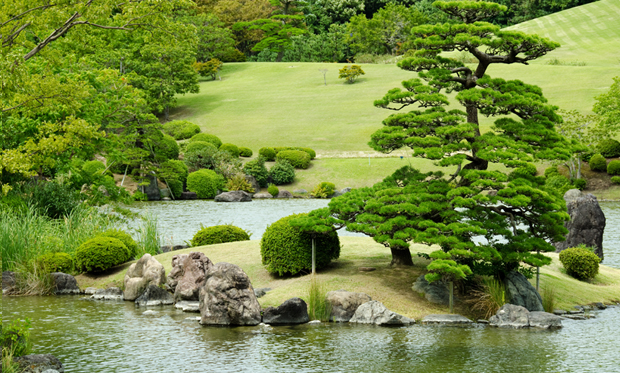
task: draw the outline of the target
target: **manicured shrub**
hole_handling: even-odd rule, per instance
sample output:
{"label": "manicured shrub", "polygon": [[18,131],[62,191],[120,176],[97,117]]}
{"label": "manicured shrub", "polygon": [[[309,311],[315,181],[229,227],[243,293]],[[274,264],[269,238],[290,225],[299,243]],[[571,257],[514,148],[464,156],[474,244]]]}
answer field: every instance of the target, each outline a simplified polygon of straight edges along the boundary
{"label": "manicured shrub", "polygon": [[620,175],[620,160],[612,160],[607,166],[607,173],[610,175]]}
{"label": "manicured shrub", "polygon": [[600,258],[595,253],[588,249],[583,247],[568,248],[560,252],[559,259],[565,269],[567,274],[579,280],[585,280],[593,278],[598,274]]}
{"label": "manicured shrub", "polygon": [[203,227],[194,235],[191,241],[192,247],[239,241],[246,241],[250,239],[250,235],[244,230],[238,227],[231,225],[216,225],[218,226]]}
{"label": "manicured shrub", "polygon": [[195,141],[188,143],[185,149],[185,153],[196,152],[202,152],[209,151],[213,152],[218,151],[216,147],[213,143],[205,141]]}
{"label": "manicured shrub", "polygon": [[298,150],[301,150],[307,152],[310,156],[311,160],[314,160],[316,157],[316,153],[313,149],[303,147],[305,148],[298,148]]}
{"label": "manicured shrub", "polygon": [[237,191],[241,190],[250,193],[254,193],[255,191],[251,184],[247,181],[244,174],[236,174],[226,182],[226,189],[230,191]]}
{"label": "manicured shrub", "polygon": [[177,140],[182,140],[190,138],[195,135],[200,133],[200,127],[194,123],[184,120],[173,120],[163,125],[164,132],[172,137]]}
{"label": "manicured shrub", "polygon": [[589,164],[590,168],[592,171],[601,172],[605,172],[607,168],[607,163],[605,157],[604,157],[600,154],[595,154],[590,160]]}
{"label": "manicured shrub", "polygon": [[296,150],[285,150],[277,153],[276,158],[277,161],[285,160],[289,162],[293,167],[303,169],[307,169],[310,164],[310,155],[304,151]]}
{"label": "manicured shrub", "polygon": [[620,176],[613,176],[615,177],[611,177],[611,181],[613,184],[617,184],[620,185]]}
{"label": "manicured shrub", "polygon": [[612,139],[608,139],[600,142],[597,146],[597,150],[603,157],[608,158],[620,157],[620,142],[616,140]]}
{"label": "manicured shrub", "polygon": [[357,78],[361,75],[365,75],[365,73],[361,68],[361,66],[357,65],[348,65],[346,66],[345,66],[341,69],[339,69],[339,78],[345,79],[345,83],[353,84]]}
{"label": "manicured shrub", "polygon": [[276,185],[272,184],[269,184],[267,189],[268,193],[275,197],[279,194],[279,190]]}
{"label": "manicured shrub", "polygon": [[273,165],[269,171],[269,178],[275,185],[279,185],[286,184],[293,182],[295,177],[295,169],[287,160],[282,160],[277,162]]}
{"label": "manicured shrub", "polygon": [[558,172],[557,166],[553,166],[548,168],[544,170],[544,176],[547,178],[549,178],[553,176],[557,176],[560,175],[559,170]]}
{"label": "manicured shrub", "polygon": [[87,272],[97,272],[104,271],[126,261],[129,256],[129,251],[122,241],[112,237],[95,237],[85,242],[76,249],[76,265],[79,270]]}
{"label": "manicured shrub", "polygon": [[[290,225],[291,220],[307,214],[295,214],[283,218],[268,226],[261,240],[261,253],[262,261],[268,272],[280,275],[294,275],[303,272],[309,272],[312,267],[312,236],[303,232],[298,228]],[[335,231],[328,234],[320,235],[315,239],[316,263],[317,270],[324,268],[334,259],[338,259],[340,252],[340,243]]]}
{"label": "manicured shrub", "polygon": [[[200,145],[185,151],[183,160],[184,162],[190,170],[197,170],[205,168],[210,169],[214,169],[216,162],[216,156],[219,152],[213,144],[205,142],[197,142],[201,144]],[[188,146],[192,144],[191,142]]]}
{"label": "manicured shrub", "polygon": [[261,155],[256,159],[248,162],[244,164],[243,170],[245,174],[253,176],[261,187],[267,187],[268,183],[269,176],[269,172],[265,166],[265,160]]}
{"label": "manicured shrub", "polygon": [[238,147],[236,145],[228,143],[223,143],[219,148],[220,151],[225,151],[229,152],[232,156],[237,157],[239,157],[240,151]]}
{"label": "manicured shrub", "polygon": [[251,157],[253,154],[252,150],[246,147],[239,147],[239,155],[242,157]]}
{"label": "manicured shrub", "polygon": [[274,149],[270,147],[265,147],[260,149],[259,150],[259,156],[262,156],[265,160],[266,161],[274,161],[276,156],[276,153]]}
{"label": "manicured shrub", "polygon": [[212,199],[217,195],[218,189],[222,189],[224,185],[224,178],[212,170],[203,169],[190,173],[187,179],[187,189],[197,194],[198,198],[205,199]]}
{"label": "manicured shrub", "polygon": [[128,251],[128,256],[123,262],[134,259],[138,252],[138,246],[134,239],[127,233],[121,230],[117,229],[110,229],[97,236],[102,237],[108,237],[115,238],[119,240],[127,247]]}
{"label": "manicured shrub", "polygon": [[155,158],[160,161],[163,161],[171,159],[178,159],[179,155],[179,146],[175,139],[171,136],[167,135],[163,135],[161,139],[154,141],[153,150],[155,154]]}
{"label": "manicured shrub", "polygon": [[37,264],[48,272],[59,272],[68,273],[73,270],[74,266],[73,258],[68,253],[62,252],[55,252],[53,253],[47,253],[38,257],[36,260]]}
{"label": "manicured shrub", "polygon": [[157,177],[161,180],[165,181],[170,188],[172,195],[176,198],[180,197],[187,179],[188,173],[188,167],[183,161],[177,160],[170,160],[163,162],[157,172]]}
{"label": "manicured shrub", "polygon": [[218,148],[222,145],[222,141],[216,136],[211,134],[201,133],[191,137],[190,142],[201,141],[209,142],[213,144],[217,148]]}
{"label": "manicured shrub", "polygon": [[509,179],[512,180],[519,178],[525,178],[527,179],[537,175],[537,171],[536,166],[533,164],[529,163],[528,162],[526,166],[519,167],[517,168],[509,174]]}
{"label": "manicured shrub", "polygon": [[321,182],[321,183],[317,185],[314,189],[312,193],[313,197],[318,198],[326,198],[334,194],[335,190],[335,184],[328,182]]}
{"label": "manicured shrub", "polygon": [[573,186],[579,190],[583,191],[587,186],[587,181],[584,179],[577,179],[573,180]]}

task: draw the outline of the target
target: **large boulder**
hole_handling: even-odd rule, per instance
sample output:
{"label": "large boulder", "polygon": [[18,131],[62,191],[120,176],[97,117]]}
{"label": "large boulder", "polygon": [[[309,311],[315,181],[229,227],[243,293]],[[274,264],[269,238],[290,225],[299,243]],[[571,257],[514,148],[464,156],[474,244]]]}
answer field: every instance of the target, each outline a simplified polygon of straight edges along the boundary
{"label": "large boulder", "polygon": [[253,195],[254,200],[255,199],[270,199],[274,197],[270,194],[271,193],[266,192],[260,192]]}
{"label": "large boulder", "polygon": [[382,326],[385,325],[396,326],[409,325],[414,323],[416,321],[395,313],[389,310],[379,301],[370,301],[359,306],[354,315],[349,321],[350,323],[371,324]]}
{"label": "large boulder", "polygon": [[76,280],[74,276],[67,274],[59,272],[54,272],[50,274],[55,288],[55,294],[59,295],[64,294],[80,294],[81,292]]}
{"label": "large boulder", "polygon": [[157,261],[157,260],[147,253],[142,256],[136,263],[131,264],[125,275],[124,280],[125,289],[124,294],[124,300],[132,301],[140,297],[149,285],[159,286],[165,283],[165,270],[162,264]]}
{"label": "large boulder", "polygon": [[3,293],[10,293],[14,287],[16,283],[16,273],[11,271],[5,271],[3,272],[2,273],[2,287]]}
{"label": "large boulder", "polygon": [[168,285],[170,289],[174,294],[175,301],[184,300],[199,300],[199,291],[206,279],[206,273],[214,266],[210,259],[200,252],[192,252],[188,254],[182,254],[173,256],[172,261],[172,268],[168,276]]}
{"label": "large boulder", "polygon": [[522,328],[533,327],[546,329],[562,327],[561,318],[559,316],[544,312],[530,312],[524,307],[512,304],[505,304],[498,310],[496,314],[489,319],[489,325],[494,327],[519,329]]}
{"label": "large boulder", "polygon": [[200,289],[199,298],[200,302],[201,324],[206,325],[258,325],[261,321],[261,308],[258,302],[248,276],[243,271],[240,267],[229,263],[217,263],[208,271],[204,285]]}
{"label": "large boulder", "polygon": [[96,300],[101,300],[122,301],[124,296],[123,292],[120,288],[116,287],[113,287],[105,289],[100,289],[96,290],[94,294],[89,298]]}
{"label": "large boulder", "polygon": [[348,322],[353,316],[359,306],[372,300],[371,297],[364,293],[359,293],[349,292],[345,290],[338,290],[334,291],[331,291],[326,294],[327,301],[331,306],[331,321],[336,322]]}
{"label": "large boulder", "polygon": [[215,196],[214,201],[217,202],[252,202],[252,194],[241,190],[237,191],[224,192]]}
{"label": "large boulder", "polygon": [[277,194],[276,198],[284,199],[287,199],[294,198],[293,194],[290,192],[286,190],[279,190],[278,195]]}
{"label": "large boulder", "polygon": [[173,295],[168,292],[164,289],[157,286],[153,284],[149,284],[145,291],[135,300],[135,305],[143,307],[165,305],[170,305],[174,303],[174,299]]}
{"label": "large boulder", "polygon": [[32,354],[14,358],[14,362],[18,365],[20,369],[19,371],[23,373],[43,373],[47,371],[55,371],[61,373],[65,372],[64,368],[60,360],[53,355],[49,354]]}
{"label": "large boulder", "polygon": [[157,179],[155,175],[150,175],[149,177],[148,175],[149,184],[144,186],[140,186],[142,192],[146,194],[149,201],[158,201],[161,199],[160,190],[159,185],[158,187]]}
{"label": "large boulder", "polygon": [[[449,305],[449,295],[450,293],[448,287],[444,282],[440,281],[435,281],[430,283],[426,280],[424,275],[420,275],[417,279],[412,288],[412,289],[418,293],[423,294],[426,300],[432,303],[440,304],[445,305]],[[456,303],[456,296],[454,300]]]}
{"label": "large boulder", "polygon": [[306,302],[299,298],[292,298],[287,300],[278,307],[268,307],[263,312],[263,323],[270,324],[300,324],[309,322],[309,317]]}
{"label": "large boulder", "polygon": [[606,224],[606,219],[604,214],[598,203],[597,198],[593,195],[588,193],[584,193],[576,189],[571,189],[565,193],[564,197],[570,218],[564,225],[569,231],[565,241],[553,243],[557,252],[583,244],[589,247],[594,247],[597,255],[603,260],[603,235]]}
{"label": "large boulder", "polygon": [[262,190],[261,189],[260,185],[254,176],[250,175],[245,175],[245,178],[246,180],[251,186],[254,191],[252,194],[257,193],[258,193]]}
{"label": "large boulder", "polygon": [[505,282],[507,297],[512,304],[524,307],[529,311],[544,311],[544,308],[542,304],[542,299],[540,295],[530,283],[525,276],[520,273],[515,271],[511,271],[506,275]]}

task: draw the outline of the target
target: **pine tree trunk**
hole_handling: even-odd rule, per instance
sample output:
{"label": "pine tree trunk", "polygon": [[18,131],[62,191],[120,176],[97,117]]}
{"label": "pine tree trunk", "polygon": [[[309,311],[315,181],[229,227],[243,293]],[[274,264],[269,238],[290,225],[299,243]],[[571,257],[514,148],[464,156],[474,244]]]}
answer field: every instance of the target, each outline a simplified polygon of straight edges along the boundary
{"label": "pine tree trunk", "polygon": [[390,248],[392,255],[392,259],[391,266],[413,266],[412,257],[409,248]]}

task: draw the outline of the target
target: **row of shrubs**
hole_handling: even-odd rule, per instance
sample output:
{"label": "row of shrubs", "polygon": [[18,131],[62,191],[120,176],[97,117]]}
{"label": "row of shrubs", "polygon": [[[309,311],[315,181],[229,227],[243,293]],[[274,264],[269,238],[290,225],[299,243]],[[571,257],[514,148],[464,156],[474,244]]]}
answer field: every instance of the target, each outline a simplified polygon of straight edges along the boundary
{"label": "row of shrubs", "polygon": [[620,176],[620,160],[613,160],[608,163],[606,158],[600,153],[592,156],[589,160],[589,165],[591,170],[597,172],[606,172],[611,176]]}
{"label": "row of shrubs", "polygon": [[313,149],[301,147],[265,147],[260,149],[259,150],[259,156],[261,156],[267,161],[282,160],[286,160],[296,168],[305,169],[309,167],[311,160],[315,159],[316,153]]}

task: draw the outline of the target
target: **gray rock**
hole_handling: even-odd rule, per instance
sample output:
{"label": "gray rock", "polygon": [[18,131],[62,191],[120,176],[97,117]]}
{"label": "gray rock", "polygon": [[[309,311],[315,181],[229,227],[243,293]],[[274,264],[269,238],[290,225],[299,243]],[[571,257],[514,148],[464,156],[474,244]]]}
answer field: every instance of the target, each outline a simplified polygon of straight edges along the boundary
{"label": "gray rock", "polygon": [[562,310],[557,309],[553,311],[554,314],[559,316],[566,315],[568,311]]}
{"label": "gray rock", "polygon": [[60,360],[53,355],[49,354],[32,354],[14,358],[14,362],[19,365],[21,373],[42,373],[46,371],[52,370],[61,373],[65,372],[64,368]]}
{"label": "gray rock", "polygon": [[214,201],[217,202],[252,202],[252,194],[244,191],[238,190],[240,191],[233,191],[221,193],[215,196]]}
{"label": "gray rock", "polygon": [[286,190],[279,190],[279,192],[276,198],[284,199],[294,198],[293,194],[290,192]]}
{"label": "gray rock", "polygon": [[564,197],[570,217],[570,220],[563,224],[569,231],[565,241],[554,243],[557,253],[569,248],[584,244],[589,247],[594,247],[597,255],[603,260],[604,256],[603,251],[603,235],[606,224],[606,218],[598,203],[597,198],[593,195],[588,193],[584,193],[576,189],[571,189],[565,193]]}
{"label": "gray rock", "polygon": [[[425,279],[424,275],[420,275],[412,287],[415,292],[424,294],[425,299],[430,302],[433,303],[445,305],[449,305],[449,289],[447,285],[443,282],[437,281],[430,283]],[[454,297],[454,302],[457,302],[457,297]]]}
{"label": "gray rock", "polygon": [[429,324],[450,325],[462,325],[473,324],[473,321],[461,315],[455,314],[433,314],[425,316],[421,321],[422,324]]}
{"label": "gray rock", "polygon": [[513,328],[517,329],[531,327],[546,329],[562,327],[561,317],[550,313],[536,311],[530,312],[524,307],[511,304],[505,304],[500,308],[496,314],[489,319],[491,327],[492,326],[503,328]]}
{"label": "gray rock", "polygon": [[162,198],[162,199],[166,198],[170,198],[171,194],[169,189],[167,188],[162,188],[164,189],[160,189],[160,195]]}
{"label": "gray rock", "polygon": [[153,257],[150,254],[146,253],[135,263],[131,264],[126,273],[124,279],[124,284],[125,288],[124,295],[124,300],[133,301],[142,295],[149,285],[153,285],[157,287],[164,284],[166,280],[164,266]]}
{"label": "gray rock", "polygon": [[530,312],[529,317],[529,326],[532,327],[545,329],[558,328],[562,327],[561,317],[550,313],[545,312],[533,311],[535,312]]}
{"label": "gray rock", "polygon": [[337,190],[327,198],[335,198],[340,196],[344,194],[340,191]]}
{"label": "gray rock", "polygon": [[348,322],[353,316],[359,306],[372,300],[371,297],[364,293],[359,293],[349,292],[345,290],[338,290],[334,291],[331,291],[326,294],[326,299],[331,306],[331,321],[338,322]]}
{"label": "gray rock", "polygon": [[308,191],[304,189],[297,189],[293,191],[293,193],[298,194],[308,194]]}
{"label": "gray rock", "polygon": [[184,245],[164,245],[166,246],[161,246],[160,251],[163,253],[185,249],[189,247],[190,246]]}
{"label": "gray rock", "polygon": [[252,286],[248,277],[238,266],[228,263],[217,263],[208,271],[204,285],[200,289],[200,306],[201,318],[200,323],[204,325],[258,325],[261,321],[261,308],[254,293]]}
{"label": "gray rock", "polygon": [[151,176],[148,176],[149,184],[144,186],[140,186],[141,191],[146,194],[149,201],[157,201],[161,199],[160,190],[157,182],[157,178],[153,175],[149,175]]}
{"label": "gray rock", "polygon": [[81,292],[76,280],[72,275],[67,274],[59,272],[54,272],[50,274],[55,287],[55,294],[59,295],[64,294],[80,294]]}
{"label": "gray rock", "polygon": [[135,301],[136,306],[142,307],[155,306],[166,305],[170,305],[174,303],[174,298],[172,294],[161,288],[153,284],[149,284],[145,291]]}
{"label": "gray rock", "polygon": [[182,192],[180,198],[178,199],[183,200],[194,200],[198,198],[196,193],[194,192]]}
{"label": "gray rock", "polygon": [[87,287],[84,291],[85,294],[87,295],[91,295],[95,294],[98,289],[94,287]]}
{"label": "gray rock", "polygon": [[352,189],[351,187],[347,187],[345,188],[344,188],[340,191],[342,195],[343,194],[350,192]]}
{"label": "gray rock", "polygon": [[96,300],[104,300],[123,301],[123,292],[120,288],[116,287],[112,287],[107,289],[97,289],[96,292],[89,298]]}
{"label": "gray rock", "polygon": [[263,311],[263,322],[267,324],[281,325],[286,324],[300,324],[310,322],[306,302],[299,298],[292,298],[287,300],[278,307],[269,307]]}
{"label": "gray rock", "polygon": [[251,186],[254,191],[252,194],[254,194],[260,192],[261,188],[260,185],[254,176],[250,175],[245,175],[245,178],[246,180]]}
{"label": "gray rock", "polygon": [[199,303],[198,301],[180,301],[175,304],[175,308],[180,309],[184,312],[200,312]]}
{"label": "gray rock", "polygon": [[6,290],[10,290],[15,286],[16,280],[16,273],[11,271],[6,271],[2,272],[2,287],[3,291]]}
{"label": "gray rock", "polygon": [[529,311],[544,311],[544,308],[542,304],[542,299],[540,295],[530,283],[525,276],[515,271],[511,271],[506,276],[505,281],[507,296],[511,304],[517,305],[525,307]]}
{"label": "gray rock", "polygon": [[270,194],[271,193],[266,192],[260,192],[253,195],[254,200],[255,199],[269,199],[274,197]]}
{"label": "gray rock", "polygon": [[265,295],[266,293],[267,292],[271,290],[271,288],[256,288],[258,289],[254,289],[255,296],[258,298],[259,298]]}
{"label": "gray rock", "polygon": [[379,301],[369,301],[359,306],[354,315],[349,321],[350,323],[371,324],[382,326],[387,325],[396,326],[409,325],[415,323],[415,320],[410,319],[401,315],[395,313],[389,310]]}
{"label": "gray rock", "polygon": [[168,284],[169,288],[174,294],[175,301],[184,300],[198,300],[200,287],[203,285],[206,279],[206,273],[212,268],[213,264],[210,259],[200,252],[192,252],[188,254],[182,254],[173,256],[172,261],[172,268],[168,276]]}
{"label": "gray rock", "polygon": [[596,307],[602,310],[606,309],[607,307],[604,303],[598,302],[594,304]]}

